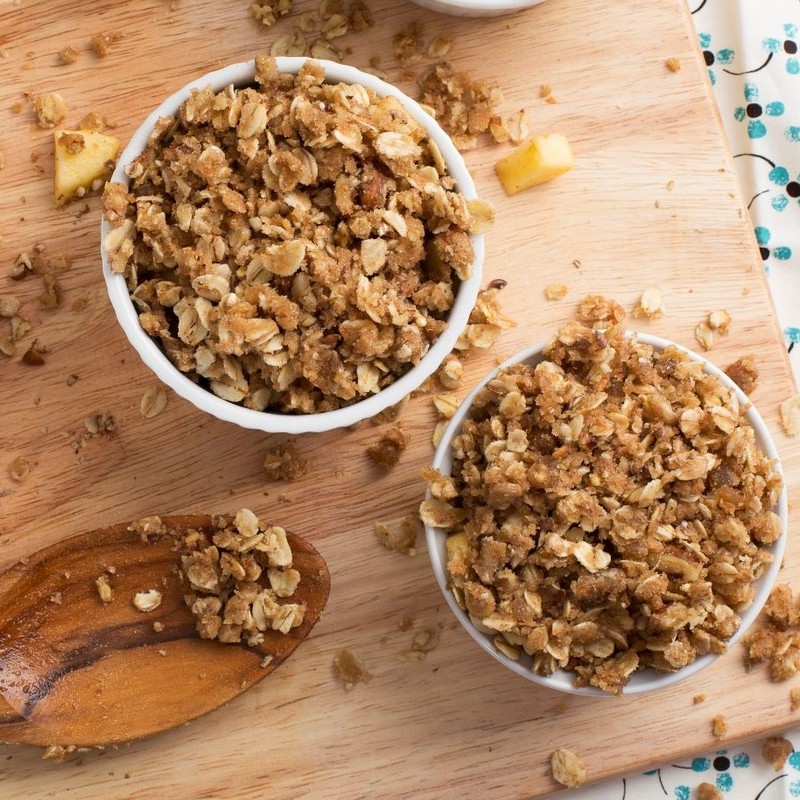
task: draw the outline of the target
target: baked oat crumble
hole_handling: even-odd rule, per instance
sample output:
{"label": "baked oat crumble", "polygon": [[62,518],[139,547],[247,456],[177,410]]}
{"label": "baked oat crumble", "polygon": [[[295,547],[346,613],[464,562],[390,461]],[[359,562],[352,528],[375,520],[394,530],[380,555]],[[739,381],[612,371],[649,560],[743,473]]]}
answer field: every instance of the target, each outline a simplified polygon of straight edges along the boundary
{"label": "baked oat crumble", "polygon": [[563,299],[568,294],[568,288],[565,284],[559,283],[551,283],[545,287],[544,292],[546,299],[552,301],[558,301]]}
{"label": "baked oat crumble", "polygon": [[553,779],[565,787],[572,788],[576,788],[580,786],[585,782],[586,776],[586,769],[583,761],[577,754],[570,750],[565,748],[558,748],[551,756],[551,770]]}
{"label": "baked oat crumble", "polygon": [[[503,99],[500,89],[493,83],[482,80],[475,80],[465,73],[455,71],[451,64],[443,61],[433,66],[420,78],[418,99],[425,107],[429,108],[439,124],[449,133],[459,151],[474,148],[482,134],[489,133],[496,142],[508,141],[511,136],[507,122],[500,115],[497,109]],[[421,43],[414,39],[414,31],[410,29],[404,34],[403,45],[408,53],[402,58],[418,60],[422,57]]]}
{"label": "baked oat crumble", "polygon": [[416,542],[422,531],[421,523],[417,514],[408,514],[397,523],[390,524],[379,522],[374,525],[375,534],[379,541],[386,549],[412,556],[417,555]]}
{"label": "baked oat crumble", "polygon": [[43,366],[45,362],[45,357],[49,351],[47,347],[39,342],[37,338],[29,347],[22,356],[21,362],[29,366]]}
{"label": "baked oat crumble", "polygon": [[706,700],[706,695],[702,693],[693,696],[692,701],[694,705],[698,705]]}
{"label": "baked oat crumble", "polygon": [[[239,509],[231,524],[224,518],[217,518],[215,532],[210,536],[200,531],[189,531],[182,541],[181,577],[187,588],[185,602],[192,612],[200,637],[227,643],[245,642],[252,647],[263,643],[265,631],[271,630],[286,634],[303,623],[306,610],[305,603],[289,602],[301,580],[301,574],[292,566],[293,556],[285,529],[275,525],[264,525],[250,509]],[[262,585],[266,578],[267,588]]]}
{"label": "baked oat crumble", "polygon": [[679,59],[675,57],[671,57],[666,59],[665,64],[668,70],[672,72],[678,72],[681,68],[681,64]]}
{"label": "baked oat crumble", "polygon": [[393,426],[382,435],[378,442],[368,447],[366,452],[374,464],[383,469],[389,470],[396,466],[400,459],[402,452],[407,448],[407,439],[401,428],[397,426]]}
{"label": "baked oat crumble", "polygon": [[664,311],[663,299],[660,290],[654,287],[650,287],[643,292],[634,310],[634,316],[639,317],[644,317],[651,320],[660,317]]}
{"label": "baked oat crumble", "polygon": [[347,648],[343,648],[337,652],[334,658],[334,668],[338,677],[343,683],[346,691],[352,691],[359,682],[367,683],[371,680],[372,675],[366,667],[360,657],[353,651]]}
{"label": "baked oat crumble", "polygon": [[50,94],[38,95],[33,98],[34,109],[36,114],[39,126],[43,128],[53,128],[64,120],[67,114],[68,109],[67,104],[63,97],[57,93],[48,93]]}
{"label": "baked oat crumble", "polygon": [[[546,360],[533,367],[519,364],[505,369],[479,392],[458,436],[453,438],[453,478],[428,473],[430,497],[420,508],[422,521],[448,531],[448,568],[455,597],[480,630],[501,636],[506,645],[532,657],[531,669],[546,676],[560,668],[575,672],[575,682],[618,694],[634,672],[649,667],[662,671],[677,671],[705,653],[723,653],[755,591],[754,582],[773,560],[770,547],[781,534],[780,518],[772,511],[782,490],[781,478],[755,443],[755,435],[735,394],[676,347],[655,351],[615,325],[599,331],[573,321],[562,328],[545,350]],[[595,298],[581,305],[586,321],[618,320],[621,308]]]}
{"label": "baked oat crumble", "polygon": [[5,318],[11,318],[17,315],[21,305],[19,300],[16,296],[10,295],[0,295],[0,317]]}
{"label": "baked oat crumble", "polygon": [[59,62],[63,65],[68,65],[73,63],[78,60],[79,54],[78,49],[71,45],[67,45],[58,52]]}
{"label": "baked oat crumble", "polygon": [[165,631],[165,626],[163,622],[159,621],[154,621],[152,627],[154,632],[159,633]]}
{"label": "baked oat crumble", "polygon": [[696,340],[700,343],[704,350],[708,351],[712,348],[714,340],[713,330],[707,321],[702,321],[696,326],[694,334]]}
{"label": "baked oat crumble", "polygon": [[250,5],[250,10],[251,16],[267,28],[275,24],[278,19],[290,13],[293,7],[293,0],[258,0]]}
{"label": "baked oat crumble", "polygon": [[756,360],[753,355],[749,354],[738,359],[732,363],[725,369],[725,373],[735,382],[744,393],[748,395],[752,393],[756,388],[759,376],[756,364]]}
{"label": "baked oat crumble", "polygon": [[800,666],[800,609],[794,599],[791,587],[787,584],[777,584],[773,589],[762,611],[755,629],[747,633],[743,639],[746,669],[750,670],[753,664],[766,662],[771,680],[778,681],[790,679],[796,675]]}
{"label": "baked oat crumble", "polygon": [[395,98],[380,98],[362,86],[325,84],[322,66],[309,61],[296,76],[278,74],[273,58],[257,57],[257,87],[195,92],[182,106],[177,119],[160,122],[147,149],[127,169],[132,185],[107,184],[103,211],[112,228],[104,242],[113,271],[125,274],[144,330],[158,341],[175,366],[222,398],[257,409],[307,413],[336,409],[378,392],[417,363],[445,327],[458,281],[469,276],[474,255],[469,234],[473,223],[471,209],[447,175],[434,144]]}
{"label": "baked oat crumble", "polygon": [[762,757],[773,767],[776,772],[781,770],[789,756],[794,752],[794,748],[791,742],[784,737],[779,736],[767,737],[762,744]]}
{"label": "baked oat crumble", "polygon": [[785,433],[789,436],[794,436],[800,433],[800,393],[789,398],[782,403],[780,407],[781,422]]}
{"label": "baked oat crumble", "polygon": [[716,785],[706,782],[701,782],[697,788],[697,800],[723,800],[723,795]]}
{"label": "baked oat crumble", "polygon": [[263,468],[266,478],[271,481],[287,481],[294,480],[306,474],[308,467],[308,462],[302,456],[294,441],[288,441],[267,448],[263,463]]}
{"label": "baked oat crumble", "polygon": [[711,329],[718,332],[723,335],[727,335],[730,329],[730,325],[732,321],[731,315],[725,310],[718,310],[710,313],[708,319],[708,324]]}
{"label": "baked oat crumble", "polygon": [[90,38],[91,46],[97,56],[102,58],[108,55],[115,44],[119,41],[124,38],[124,34],[118,31],[113,32],[98,34]]}
{"label": "baked oat crumble", "polygon": [[107,574],[102,574],[94,581],[99,598],[104,605],[112,602],[114,595],[113,589],[109,583]]}
{"label": "baked oat crumble", "polygon": [[713,716],[712,723],[712,731],[714,736],[720,739],[724,738],[728,732],[728,724],[726,718],[721,714]]}
{"label": "baked oat crumble", "polygon": [[19,483],[23,481],[30,475],[31,469],[28,459],[23,456],[17,456],[11,463],[11,467],[9,471],[11,474],[11,478]]}

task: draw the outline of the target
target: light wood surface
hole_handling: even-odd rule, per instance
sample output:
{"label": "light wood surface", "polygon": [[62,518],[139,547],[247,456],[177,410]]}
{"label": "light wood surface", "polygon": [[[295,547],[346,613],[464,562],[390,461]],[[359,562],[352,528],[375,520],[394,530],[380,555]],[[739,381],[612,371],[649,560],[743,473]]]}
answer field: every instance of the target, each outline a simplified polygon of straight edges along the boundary
{"label": "light wood surface", "polygon": [[[401,422],[412,444],[388,476],[371,468],[364,451],[382,432],[374,427],[303,437],[296,443],[311,465],[306,477],[290,484],[268,484],[260,471],[264,450],[281,438],[247,431],[208,418],[173,395],[164,413],[148,421],[139,414],[139,398],[154,382],[116,326],[99,271],[98,200],[56,211],[52,208],[51,134],[36,127],[23,94],[59,90],[70,104],[69,124],[96,110],[116,122],[123,141],[168,92],[206,71],[252,56],[290,26],[263,31],[248,17],[248,0],[147,0],[107,3],[0,0],[0,148],[7,164],[0,174],[0,294],[15,293],[35,327],[30,335],[51,349],[42,368],[2,360],[2,414],[0,418],[0,568],[67,535],[151,513],[224,512],[246,505],[309,539],[329,563],[333,590],[324,616],[302,648],[264,682],[217,711],[177,730],[124,747],[44,765],[34,747],[0,748],[0,784],[6,800],[72,796],[84,798],[191,798],[357,798],[534,797],[556,791],[548,770],[549,754],[560,745],[581,753],[593,780],[715,748],[710,719],[721,712],[729,720],[729,743],[791,724],[787,684],[770,684],[761,669],[746,674],[738,648],[704,673],[658,695],[621,699],[560,696],[507,673],[456,627],[434,583],[422,542],[414,558],[385,551],[373,536],[374,523],[395,521],[415,508],[425,490],[418,471],[431,458],[430,435],[435,417],[428,397],[413,399]],[[753,399],[769,422],[786,469],[795,528],[800,477],[800,441],[785,438],[777,422],[778,404],[794,390],[760,260],[683,0],[552,0],[518,15],[489,21],[458,20],[428,13],[406,2],[370,0],[377,26],[340,41],[357,67],[375,56],[400,88],[414,89],[390,56],[390,36],[409,20],[421,20],[425,37],[445,32],[455,39],[449,60],[478,77],[495,78],[505,92],[504,111],[528,108],[533,130],[566,132],[576,152],[577,168],[556,182],[506,199],[494,176],[493,163],[507,149],[488,145],[466,156],[481,194],[498,206],[498,226],[487,236],[486,280],[505,278],[504,309],[520,323],[489,352],[468,360],[463,393],[501,358],[550,334],[585,293],[603,291],[631,308],[646,286],[660,286],[668,312],[656,322],[633,321],[641,329],[694,347],[693,328],[710,310],[728,308],[734,324],[708,355],[721,367],[747,352],[757,355],[761,377]],[[14,258],[37,242],[71,257],[72,267],[60,275],[65,301],[56,312],[38,308],[39,278],[13,283],[4,275]],[[347,694],[333,674],[333,656],[343,646],[357,651],[374,676]],[[421,663],[400,660],[415,631],[439,626],[442,642]],[[118,435],[91,439],[76,453],[86,415],[112,412]],[[104,60],[89,52],[89,37],[118,29],[125,34]],[[570,295],[558,304],[543,301],[543,287],[554,281],[566,283]],[[13,483],[7,468],[17,455],[30,460],[30,477]],[[800,578],[800,563],[792,537],[787,550],[785,578]],[[82,51],[76,64],[58,67],[56,52],[69,43]],[[538,96],[541,83],[549,83],[558,103],[548,104]],[[672,56],[683,66],[674,74],[664,64]],[[297,0],[298,13],[318,5]]]}

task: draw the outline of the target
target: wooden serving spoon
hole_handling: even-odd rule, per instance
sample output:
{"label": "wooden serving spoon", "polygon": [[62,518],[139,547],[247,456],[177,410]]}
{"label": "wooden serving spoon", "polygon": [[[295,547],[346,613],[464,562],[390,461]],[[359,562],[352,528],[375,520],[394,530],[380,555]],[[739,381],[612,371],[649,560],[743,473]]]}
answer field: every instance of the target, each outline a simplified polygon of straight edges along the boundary
{"label": "wooden serving spoon", "polygon": [[[171,534],[145,542],[124,523],[76,535],[39,551],[0,575],[0,738],[2,742],[41,745],[102,746],[144,737],[175,727],[223,705],[265,677],[290,656],[317,623],[329,595],[330,577],[324,560],[311,544],[292,534],[287,535],[301,580],[290,602],[306,603],[304,622],[286,634],[268,630],[263,643],[255,647],[204,640],[196,634],[194,619],[183,598],[184,591],[177,573],[180,560],[177,544],[186,530],[213,531],[211,516],[177,516],[160,518]],[[134,594],[154,589],[162,593],[161,605],[145,614],[132,604]],[[94,581],[105,572],[114,588],[113,601],[103,604]]]}

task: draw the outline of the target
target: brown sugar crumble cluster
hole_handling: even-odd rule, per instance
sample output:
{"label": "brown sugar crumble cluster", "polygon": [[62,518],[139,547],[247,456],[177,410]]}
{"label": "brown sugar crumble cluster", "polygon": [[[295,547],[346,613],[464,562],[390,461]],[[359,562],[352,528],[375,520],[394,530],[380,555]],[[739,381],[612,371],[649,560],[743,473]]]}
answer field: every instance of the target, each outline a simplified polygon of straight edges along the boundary
{"label": "brown sugar crumble cluster", "polygon": [[[755,592],[754,582],[774,559],[769,548],[781,536],[781,522],[773,510],[782,490],[782,480],[760,448],[735,394],[676,347],[655,351],[615,325],[601,331],[573,321],[562,328],[545,350],[545,360],[535,366],[515,365],[504,370],[480,391],[459,435],[453,439],[453,478],[429,473],[430,498],[421,505],[424,522],[448,530],[448,567],[453,593],[479,629],[495,636],[496,647],[514,660],[529,655],[533,672],[548,676],[559,668],[574,672],[576,684],[619,694],[632,675],[648,666],[660,671],[678,671],[703,654],[724,652]],[[616,319],[616,308],[591,303],[581,310],[586,318]]]}
{"label": "brown sugar crumble cluster", "polygon": [[773,589],[759,618],[759,625],[744,637],[743,642],[745,649],[745,664],[749,671],[754,664],[763,663],[767,665],[770,677],[775,681],[783,681],[794,677],[800,669],[800,603],[794,599],[791,587],[786,584],[778,584]]}
{"label": "brown sugar crumble cluster", "polygon": [[419,362],[444,329],[459,281],[470,276],[474,255],[470,237],[474,217],[485,219],[485,204],[468,202],[457,190],[435,144],[395,97],[380,97],[360,85],[326,84],[322,65],[308,61],[296,76],[278,73],[274,58],[256,58],[256,87],[195,91],[176,116],[159,121],[146,149],[127,169],[131,184],[108,183],[104,195],[104,214],[112,229],[104,242],[113,272],[124,273],[143,328],[161,347],[177,368],[223,399],[260,410],[308,413],[337,409],[378,392]]}
{"label": "brown sugar crumble cluster", "polygon": [[[303,603],[289,602],[301,580],[300,573],[292,567],[293,555],[284,528],[262,524],[250,509],[239,509],[232,522],[223,517],[215,518],[216,530],[210,534],[197,530],[186,531],[180,544],[181,557],[180,576],[186,590],[184,600],[194,616],[197,631],[201,638],[217,640],[223,643],[245,642],[252,647],[263,643],[265,631],[277,631],[284,634],[303,623],[306,608]],[[146,541],[149,537],[163,535],[166,531],[159,517],[147,517],[130,526]]]}

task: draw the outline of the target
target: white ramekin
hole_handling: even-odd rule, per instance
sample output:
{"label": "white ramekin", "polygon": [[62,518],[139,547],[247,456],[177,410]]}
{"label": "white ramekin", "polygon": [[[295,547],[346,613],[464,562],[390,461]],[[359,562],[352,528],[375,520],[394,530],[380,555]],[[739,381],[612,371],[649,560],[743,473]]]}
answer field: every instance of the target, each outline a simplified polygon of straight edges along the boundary
{"label": "white ramekin", "polygon": [[[574,674],[559,669],[548,677],[531,672],[529,656],[515,661],[498,650],[493,643],[493,636],[479,630],[460,606],[448,586],[446,545],[447,531],[425,524],[426,542],[435,578],[452,612],[475,642],[495,659],[518,675],[543,686],[571,694],[598,696],[612,696],[594,687],[574,687]],[[775,471],[783,477],[777,450],[762,417],[743,392],[724,372],[696,353],[661,337],[637,333],[638,340],[658,350],[671,346],[679,348],[693,360],[703,363],[707,372],[717,377],[736,394],[756,435],[757,444],[768,457],[775,461]],[[450,475],[452,468],[451,442],[459,431],[478,391],[507,366],[522,363],[535,365],[544,359],[543,350],[548,342],[541,342],[512,356],[486,377],[470,392],[451,419],[436,450],[432,465],[444,475]],[[750,606],[741,613],[740,629],[727,641],[729,651],[756,619],[776,582],[786,545],[788,522],[788,503],[784,480],[784,487],[775,510],[782,522],[782,535],[770,548],[775,560],[756,582],[756,595]],[[663,673],[649,668],[634,674],[623,690],[623,695],[633,695],[667,687],[698,673],[724,655],[709,654],[698,657],[692,664],[675,672]]]}
{"label": "white ramekin", "polygon": [[468,17],[476,17],[497,16],[510,14],[539,4],[545,0],[411,0],[416,4],[430,10],[445,14]]}
{"label": "white ramekin", "polygon": [[[421,385],[438,367],[452,348],[466,325],[480,286],[484,252],[483,235],[471,236],[475,256],[470,278],[459,283],[446,327],[419,363],[387,387],[362,400],[340,409],[312,414],[288,414],[254,410],[223,400],[194,382],[173,365],[156,342],[142,329],[123,276],[111,271],[103,243],[110,227],[104,219],[101,223],[101,258],[107,290],[117,318],[131,345],[156,376],[179,395],[207,413],[245,428],[292,434],[324,431],[349,426],[368,418],[397,403]],[[395,87],[372,75],[350,66],[316,59],[324,68],[328,82],[358,84],[374,90],[379,96],[393,95],[400,101],[438,147],[459,192],[469,200],[477,197],[473,181],[462,157],[448,135],[422,107]],[[146,147],[151,131],[159,118],[174,115],[193,90],[201,90],[209,86],[217,92],[229,85],[243,87],[254,84],[254,60],[231,65],[204,75],[192,81],[170,96],[150,114],[136,131],[120,156],[110,181],[129,184],[125,169]],[[300,57],[282,57],[276,59],[279,71],[295,75],[308,58]]]}

